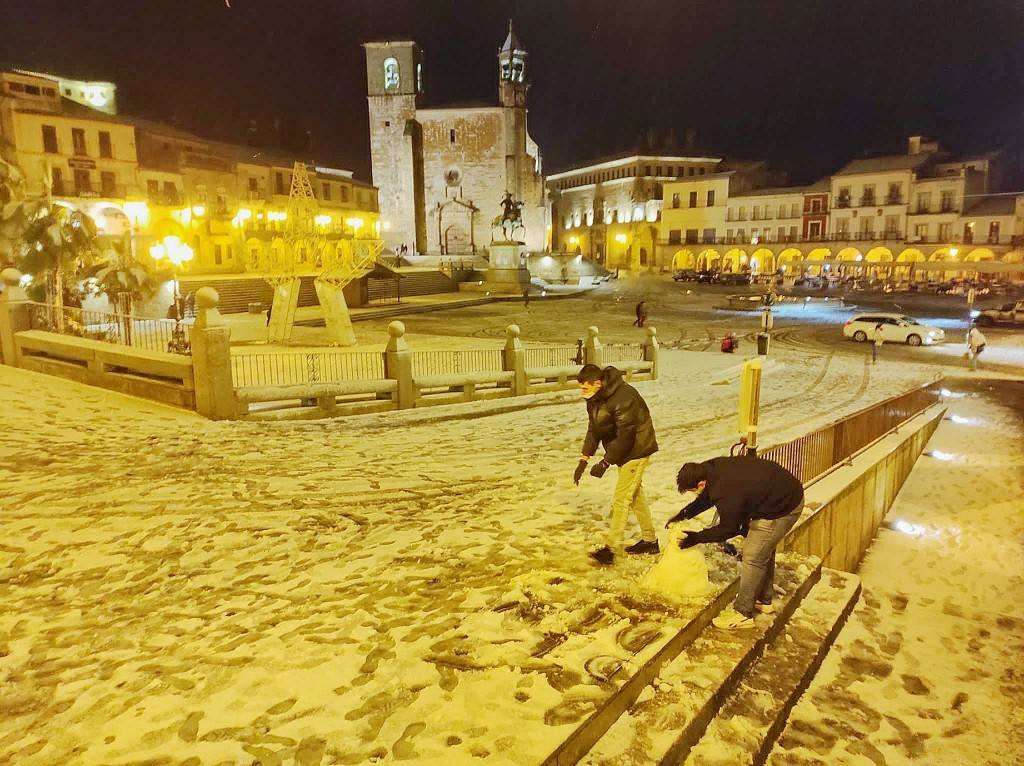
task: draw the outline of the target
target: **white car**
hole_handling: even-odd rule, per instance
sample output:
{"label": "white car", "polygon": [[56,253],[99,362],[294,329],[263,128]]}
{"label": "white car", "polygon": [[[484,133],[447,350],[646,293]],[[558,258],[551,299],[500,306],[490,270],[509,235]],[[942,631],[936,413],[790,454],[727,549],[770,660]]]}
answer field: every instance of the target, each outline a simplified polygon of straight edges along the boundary
{"label": "white car", "polygon": [[924,324],[911,317],[899,314],[875,312],[855,315],[844,324],[843,335],[858,342],[875,341],[875,327],[881,326],[883,342],[898,342],[913,346],[929,345],[945,341],[945,333],[941,328]]}

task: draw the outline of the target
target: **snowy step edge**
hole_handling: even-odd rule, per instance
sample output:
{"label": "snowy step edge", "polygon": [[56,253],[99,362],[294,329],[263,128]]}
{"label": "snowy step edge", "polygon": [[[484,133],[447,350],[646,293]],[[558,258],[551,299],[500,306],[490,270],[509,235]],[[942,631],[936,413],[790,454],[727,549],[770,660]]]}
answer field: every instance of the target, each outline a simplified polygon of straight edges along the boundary
{"label": "snowy step edge", "polygon": [[[786,628],[766,646],[763,653],[747,672],[744,680],[722,705],[717,718],[706,730],[703,737],[688,753],[684,766],[699,766],[716,762],[715,758],[699,759],[705,750],[713,752],[716,748],[716,729],[732,717],[730,709],[742,709],[744,700],[765,692],[772,695],[775,705],[770,713],[771,723],[760,732],[756,747],[748,750],[749,757],[738,760],[736,750],[729,751],[729,763],[737,765],[764,766],[788,722],[790,713],[816,675],[859,600],[862,590],[860,578],[849,573],[823,568],[822,577],[788,620]],[[785,643],[789,627],[806,627],[813,638],[796,647],[802,662],[790,668],[795,671],[784,679],[782,697],[774,696],[773,690],[763,688],[756,682],[759,670],[769,666],[773,668],[769,675],[777,681],[780,677],[778,667],[786,667],[774,659]],[[813,625],[820,625],[824,614],[828,628],[821,636],[813,630]],[[836,579],[843,580],[839,586],[834,583]]]}
{"label": "snowy step edge", "polygon": [[[675,660],[702,635],[711,622],[735,597],[739,582],[737,577],[710,603],[672,638],[615,693],[610,697],[543,762],[543,766],[563,766],[577,763],[586,756],[627,710],[633,706],[644,690],[653,684],[664,668]],[[716,690],[697,716],[690,720],[681,735],[674,740],[673,748],[682,740],[689,742],[686,750],[699,739],[720,705],[732,690],[747,667],[760,652],[762,646],[781,629],[781,625],[820,578],[821,566],[820,560],[814,559],[813,569],[793,592],[782,609],[773,616],[774,622],[754,643],[724,680],[728,688]],[[696,726],[696,731],[686,736]]]}
{"label": "snowy step edge", "polygon": [[691,749],[698,743],[729,697],[739,686],[753,664],[760,658],[766,647],[780,635],[796,610],[820,580],[823,567],[818,559],[813,569],[784,604],[780,610],[773,615],[773,621],[763,633],[759,635],[743,656],[737,662],[706,701],[697,714],[691,718],[686,727],[679,733],[670,747],[660,759],[659,764],[674,765],[684,763]]}

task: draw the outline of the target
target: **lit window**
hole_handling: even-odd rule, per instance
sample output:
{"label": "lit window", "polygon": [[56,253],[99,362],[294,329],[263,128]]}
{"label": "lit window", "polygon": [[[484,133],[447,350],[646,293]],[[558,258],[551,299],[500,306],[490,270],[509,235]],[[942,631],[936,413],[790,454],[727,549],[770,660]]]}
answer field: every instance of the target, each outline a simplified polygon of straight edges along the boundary
{"label": "lit window", "polygon": [[384,77],[384,87],[386,91],[399,90],[400,82],[399,65],[397,59],[390,57],[383,61]]}

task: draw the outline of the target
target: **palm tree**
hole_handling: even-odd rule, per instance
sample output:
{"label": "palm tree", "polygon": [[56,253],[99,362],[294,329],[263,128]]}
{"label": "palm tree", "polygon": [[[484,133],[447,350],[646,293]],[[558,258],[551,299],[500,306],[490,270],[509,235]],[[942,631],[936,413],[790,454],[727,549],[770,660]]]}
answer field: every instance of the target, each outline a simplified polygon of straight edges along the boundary
{"label": "palm tree", "polygon": [[86,269],[85,276],[91,280],[91,288],[94,292],[105,294],[113,305],[119,316],[118,321],[122,328],[126,344],[132,345],[134,308],[137,302],[149,299],[158,292],[161,284],[173,277],[170,269],[155,269],[134,256],[128,239],[114,243],[103,255],[102,260]]}
{"label": "palm tree", "polygon": [[19,265],[22,271],[34,275],[43,275],[45,279],[47,303],[53,308],[59,332],[63,330],[63,302],[65,282],[68,275],[75,276],[94,260],[98,253],[98,243],[95,222],[85,213],[57,204],[39,207],[35,215],[29,219],[22,234],[22,249]]}
{"label": "palm tree", "polygon": [[22,247],[22,233],[28,221],[36,212],[33,204],[26,201],[24,177],[17,165],[4,159],[0,150],[0,265],[4,266],[13,264],[16,255]]}

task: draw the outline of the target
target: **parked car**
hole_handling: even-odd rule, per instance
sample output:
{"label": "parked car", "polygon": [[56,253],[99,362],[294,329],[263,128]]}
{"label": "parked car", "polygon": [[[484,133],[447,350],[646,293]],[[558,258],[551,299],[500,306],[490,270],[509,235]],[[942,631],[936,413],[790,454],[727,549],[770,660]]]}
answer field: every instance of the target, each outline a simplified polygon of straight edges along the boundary
{"label": "parked car", "polygon": [[673,280],[679,282],[693,282],[698,281],[698,275],[696,271],[692,269],[683,269],[677,270],[673,273]]}
{"label": "parked car", "polygon": [[717,281],[718,272],[716,271],[704,270],[706,271],[698,271],[696,281],[699,283],[711,283]]}
{"label": "parked car", "polygon": [[972,315],[978,324],[984,326],[992,326],[1000,324],[1024,324],[1024,299],[1019,301],[1006,303],[997,308],[973,311]]}
{"label": "parked car", "polygon": [[751,277],[749,273],[722,272],[718,274],[718,283],[724,285],[751,285]]}
{"label": "parked car", "polygon": [[945,333],[941,328],[921,323],[912,317],[900,314],[876,312],[852,316],[843,326],[843,335],[858,342],[874,341],[875,326],[882,325],[883,342],[896,342],[914,346],[929,345],[945,341]]}

